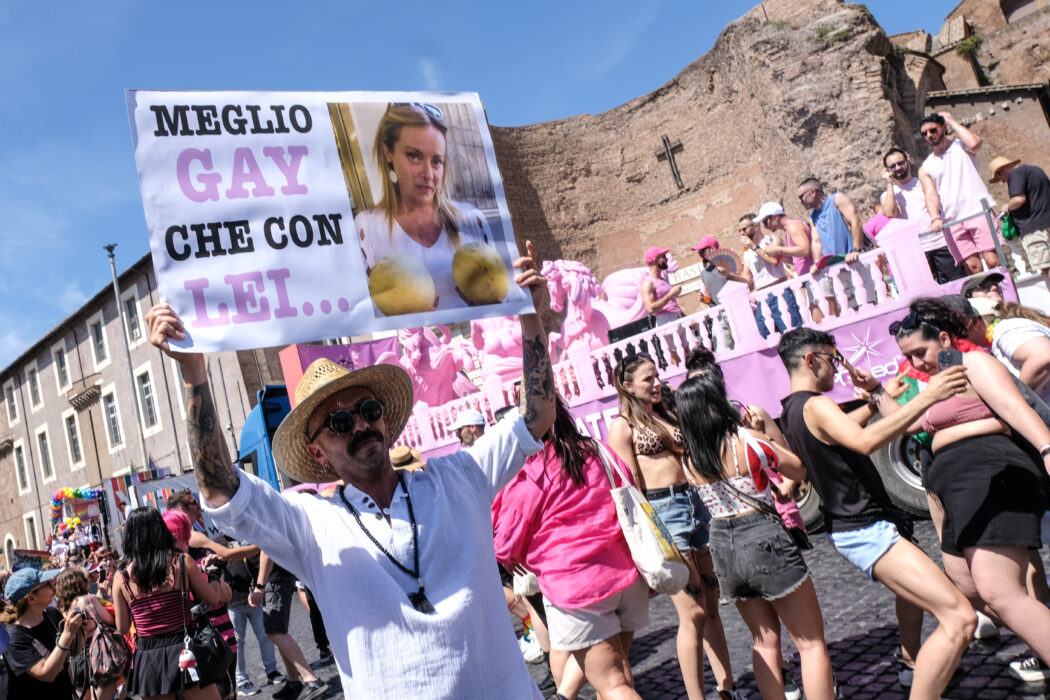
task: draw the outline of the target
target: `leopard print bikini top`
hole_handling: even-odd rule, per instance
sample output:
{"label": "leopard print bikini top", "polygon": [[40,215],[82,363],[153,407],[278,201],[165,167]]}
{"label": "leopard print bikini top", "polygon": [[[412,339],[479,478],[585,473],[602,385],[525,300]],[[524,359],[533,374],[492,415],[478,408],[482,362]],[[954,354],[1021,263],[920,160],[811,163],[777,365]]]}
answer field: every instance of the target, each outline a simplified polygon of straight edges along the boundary
{"label": "leopard print bikini top", "polygon": [[[632,425],[632,443],[636,455],[653,456],[668,450],[653,430],[643,424]],[[679,448],[684,448],[684,439],[680,427],[670,425],[672,438]]]}

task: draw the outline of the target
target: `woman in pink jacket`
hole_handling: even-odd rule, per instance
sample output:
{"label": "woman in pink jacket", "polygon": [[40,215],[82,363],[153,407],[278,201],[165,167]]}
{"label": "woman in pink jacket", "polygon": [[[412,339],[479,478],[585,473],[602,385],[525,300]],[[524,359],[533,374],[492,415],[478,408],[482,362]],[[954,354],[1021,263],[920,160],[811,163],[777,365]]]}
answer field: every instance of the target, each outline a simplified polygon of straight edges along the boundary
{"label": "woman in pink jacket", "polygon": [[530,458],[520,473],[498,494],[493,506],[496,558],[509,569],[520,564],[536,574],[544,599],[552,651],[569,651],[582,668],[587,679],[604,700],[641,698],[635,691],[627,655],[635,632],[649,623],[648,587],[637,571],[621,529],[610,493],[611,486],[599,450],[619,463],[621,474],[631,474],[608,447],[580,434],[571,416],[559,399],[556,420],[545,438],[545,450]]}

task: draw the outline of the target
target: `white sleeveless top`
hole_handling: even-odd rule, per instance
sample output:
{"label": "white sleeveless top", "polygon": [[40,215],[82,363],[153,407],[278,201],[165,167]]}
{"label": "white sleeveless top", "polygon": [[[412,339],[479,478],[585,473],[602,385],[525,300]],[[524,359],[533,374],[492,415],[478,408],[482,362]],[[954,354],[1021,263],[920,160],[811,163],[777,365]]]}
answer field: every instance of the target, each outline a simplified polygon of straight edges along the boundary
{"label": "white sleeveless top", "polygon": [[[724,481],[716,481],[696,486],[699,495],[714,519],[731,518],[757,510],[755,505],[736,493],[734,488],[754,500],[774,507],[770,487],[769,472],[778,465],[778,458],[772,447],[765,441],[756,439],[748,431],[741,429],[731,439],[731,447],[734,458],[735,474],[725,479],[733,488],[728,487]],[[738,437],[745,442],[746,468],[742,470],[738,462]]]}
{"label": "white sleeveless top", "polygon": [[995,203],[978,171],[976,157],[965,149],[960,139],[956,137],[942,155],[930,154],[923,163],[923,167],[933,180],[939,195],[945,219],[950,221],[979,212],[981,207],[980,200],[985,197],[991,207]]}
{"label": "white sleeveless top", "polygon": [[[898,217],[919,222],[921,232],[929,231],[932,225],[932,221],[927,210],[924,193],[918,177],[914,177],[902,186],[893,184],[894,197],[898,212]],[[945,247],[947,242],[943,235],[939,236],[930,235],[920,238],[920,243],[923,251],[930,251]]]}

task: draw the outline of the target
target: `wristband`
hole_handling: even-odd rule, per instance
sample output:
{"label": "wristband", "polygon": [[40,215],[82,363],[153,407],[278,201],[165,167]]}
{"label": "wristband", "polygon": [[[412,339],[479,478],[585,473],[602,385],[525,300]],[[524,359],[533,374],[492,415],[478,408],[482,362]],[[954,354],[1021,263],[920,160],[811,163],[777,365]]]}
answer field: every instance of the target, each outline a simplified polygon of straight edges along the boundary
{"label": "wristband", "polygon": [[1045,457],[1050,455],[1050,443],[1044,445],[1039,448],[1039,453],[1041,457]]}
{"label": "wristband", "polygon": [[72,649],[69,647],[65,647],[60,644],[59,644],[56,639],[56,648],[68,653]]}
{"label": "wristband", "polygon": [[261,591],[265,589],[265,584],[261,584],[257,582],[255,583],[254,584],[254,589],[257,590]]}
{"label": "wristband", "polygon": [[[876,388],[869,392],[868,404],[871,409],[876,410],[885,389],[883,385],[879,384]],[[1050,449],[1050,445],[1048,445],[1048,449]]]}

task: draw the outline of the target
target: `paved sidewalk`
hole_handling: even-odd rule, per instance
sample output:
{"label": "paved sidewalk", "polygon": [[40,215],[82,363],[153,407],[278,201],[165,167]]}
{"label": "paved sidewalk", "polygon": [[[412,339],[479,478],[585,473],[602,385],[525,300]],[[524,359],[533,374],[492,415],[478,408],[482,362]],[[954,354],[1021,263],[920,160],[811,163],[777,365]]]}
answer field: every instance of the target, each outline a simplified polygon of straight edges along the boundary
{"label": "paved sidewalk", "polygon": [[[813,574],[825,619],[826,636],[842,698],[893,700],[907,697],[898,684],[894,651],[899,644],[892,596],[881,585],[872,583],[831,549],[822,535],[814,536],[815,549],[805,555]],[[1028,653],[1026,647],[1005,629],[997,642],[973,644],[964,656],[958,673],[943,697],[953,699],[1050,698],[1046,684],[1023,684],[1008,674],[1007,663]],[[651,600],[651,625],[637,635],[631,656],[638,692],[647,700],[673,700],[686,697],[675,653],[676,615],[667,596],[657,596]],[[759,698],[751,667],[751,637],[734,606],[725,604],[719,608],[726,632],[737,686],[748,690],[754,698]],[[294,600],[290,632],[298,639],[309,661],[317,658],[305,609]],[[917,524],[916,533],[920,544],[940,561],[934,531],[928,521]],[[253,680],[259,684],[264,676],[253,637],[247,642],[247,657]],[[334,664],[318,672],[332,687],[325,698],[343,698]],[[784,656],[797,681],[801,681],[797,653],[785,631]],[[714,682],[708,669],[707,690],[709,699],[717,697]],[[929,616],[924,624],[924,639],[935,627]],[[589,686],[580,696],[581,700],[593,700],[594,692]],[[270,698],[275,688],[266,686],[257,698]],[[542,668],[532,664],[529,669],[538,677]]]}

